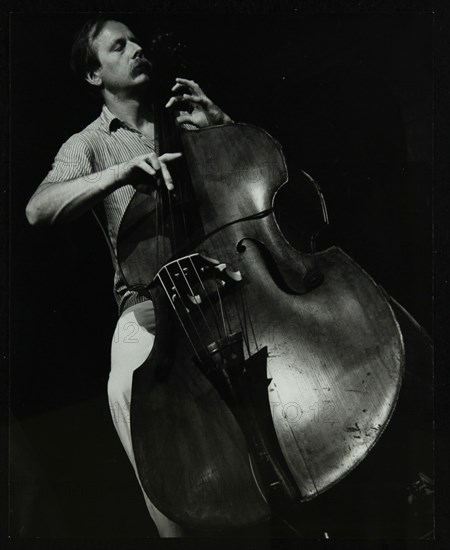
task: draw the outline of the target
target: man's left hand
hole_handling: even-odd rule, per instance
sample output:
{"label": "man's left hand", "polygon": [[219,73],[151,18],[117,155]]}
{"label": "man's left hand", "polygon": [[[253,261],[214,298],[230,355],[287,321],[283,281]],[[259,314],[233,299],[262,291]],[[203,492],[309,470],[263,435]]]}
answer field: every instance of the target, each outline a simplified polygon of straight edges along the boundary
{"label": "man's left hand", "polygon": [[[190,93],[184,93],[181,95],[176,95],[171,97],[166,105],[167,109],[175,105],[179,108],[179,114],[175,120],[180,124],[190,124],[198,128],[202,128],[215,125],[228,124],[234,122],[224,112],[207,97],[198,84],[191,80],[180,78],[176,78],[176,84],[172,87],[172,91],[175,92],[183,88],[188,89]],[[185,110],[187,104],[189,105],[190,111]]]}

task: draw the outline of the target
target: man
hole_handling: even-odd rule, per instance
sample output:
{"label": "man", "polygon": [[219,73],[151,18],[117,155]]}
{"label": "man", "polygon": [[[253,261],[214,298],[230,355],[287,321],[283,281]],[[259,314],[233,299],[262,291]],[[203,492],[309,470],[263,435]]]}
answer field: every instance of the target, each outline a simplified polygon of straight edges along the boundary
{"label": "man", "polygon": [[[70,220],[91,209],[97,212],[99,219],[105,219],[104,228],[115,252],[118,229],[125,210],[136,190],[146,190],[154,188],[157,177],[162,180],[169,190],[173,188],[169,167],[181,156],[178,151],[159,156],[155,153],[153,115],[152,109],[146,102],[152,83],[151,66],[131,31],[124,25],[116,21],[99,19],[86,23],[76,38],[73,46],[72,65],[75,73],[102,96],[104,104],[100,117],[65,143],[57,154],[53,167],[30,200],[27,209],[28,220],[34,225],[51,224]],[[130,433],[129,416],[132,374],[149,356],[154,340],[154,314],[151,301],[128,290],[116,265],[114,288],[120,315],[112,342],[111,372],[108,383],[108,393],[115,427],[136,472]],[[177,118],[178,123],[202,127],[214,124],[232,123],[229,117],[210,101],[195,82],[178,78],[172,90],[178,93],[184,86],[190,92],[169,99],[166,107],[181,106],[186,101],[191,103],[192,112],[182,112]],[[186,531],[160,513],[144,494],[147,507],[162,537],[186,535]],[[124,340],[132,332],[137,337],[134,345],[123,345]]]}
{"label": "man", "polygon": [[[174,187],[168,166],[182,155],[179,151],[158,156],[155,150],[153,107],[146,102],[152,83],[152,67],[132,31],[120,22],[103,18],[87,21],[75,38],[72,50],[72,70],[101,95],[104,103],[100,116],[80,132],[69,138],[61,147],[50,171],[31,198],[26,209],[27,220],[33,225],[48,225],[72,220],[92,208],[104,222],[104,228],[115,254],[118,229],[125,210],[136,190],[147,191],[155,188],[158,179],[162,180],[170,192]],[[120,315],[112,344],[111,369],[108,385],[108,394],[115,427],[137,475],[130,434],[129,413],[133,371],[143,363],[149,355],[154,341],[154,314],[152,302],[127,288],[115,261],[114,291]],[[166,108],[177,107],[190,103],[191,111],[180,111],[176,122],[198,128],[216,124],[232,123],[231,119],[207,97],[195,82],[178,77],[171,91],[176,92],[186,88],[189,92],[171,97],[167,103]],[[148,509],[162,537],[181,536],[185,531],[157,510],[144,494]],[[139,337],[133,346],[122,345],[130,326],[139,331]]]}

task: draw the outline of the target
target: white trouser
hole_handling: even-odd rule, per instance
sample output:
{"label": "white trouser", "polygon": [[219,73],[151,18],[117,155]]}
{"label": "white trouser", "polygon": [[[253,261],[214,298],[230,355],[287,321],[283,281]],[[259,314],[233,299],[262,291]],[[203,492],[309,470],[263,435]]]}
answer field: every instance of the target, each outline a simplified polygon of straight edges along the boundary
{"label": "white trouser", "polygon": [[141,366],[148,357],[153,346],[155,325],[153,305],[149,300],[131,307],[126,310],[118,320],[112,341],[111,354],[111,369],[109,377],[107,391],[114,425],[125,450],[133,467],[142,490],[149,513],[155,524],[161,537],[179,537],[185,534],[184,530],[161,513],[149,500],[142,487],[139,478],[133,452],[129,419],[130,415],[130,406],[133,371]]}
{"label": "white trouser", "polygon": [[[160,537],[208,536],[208,534],[188,530],[183,528],[166,517],[154,506],[145,493],[138,475],[132,445],[130,423],[130,407],[133,372],[147,360],[153,347],[155,327],[154,309],[150,300],[131,307],[126,310],[118,320],[112,341],[111,356],[111,369],[108,382],[108,397],[114,425],[124,448],[133,467],[140,486],[142,490],[148,511],[158,530]],[[232,536],[270,537],[270,524],[266,521],[264,525],[256,526],[254,531],[244,535],[235,532]],[[226,533],[222,532],[222,536],[226,536]]]}

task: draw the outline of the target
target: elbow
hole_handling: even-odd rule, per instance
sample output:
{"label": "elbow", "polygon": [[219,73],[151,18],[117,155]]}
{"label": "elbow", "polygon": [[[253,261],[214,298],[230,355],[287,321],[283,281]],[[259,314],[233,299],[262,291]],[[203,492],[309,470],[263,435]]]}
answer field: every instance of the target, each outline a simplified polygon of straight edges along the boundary
{"label": "elbow", "polygon": [[39,224],[39,216],[37,210],[34,206],[31,200],[29,202],[26,207],[25,212],[26,217],[28,222],[31,226],[38,226]]}
{"label": "elbow", "polygon": [[33,199],[31,199],[28,203],[25,210],[25,214],[28,222],[31,226],[36,227],[40,227],[52,224],[52,220],[49,216],[45,215]]}

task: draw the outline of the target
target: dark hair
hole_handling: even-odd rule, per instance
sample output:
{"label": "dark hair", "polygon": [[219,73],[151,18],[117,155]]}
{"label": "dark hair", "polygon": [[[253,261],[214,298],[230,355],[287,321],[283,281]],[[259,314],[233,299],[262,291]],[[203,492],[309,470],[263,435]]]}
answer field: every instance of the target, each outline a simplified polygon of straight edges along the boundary
{"label": "dark hair", "polygon": [[85,82],[85,78],[88,73],[97,69],[100,65],[98,58],[93,46],[94,40],[100,33],[107,22],[112,19],[103,16],[98,16],[87,21],[75,35],[71,52],[71,69],[79,81]]}

